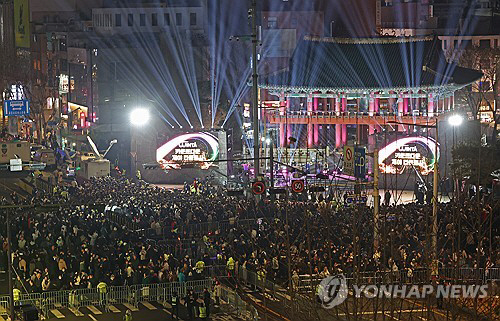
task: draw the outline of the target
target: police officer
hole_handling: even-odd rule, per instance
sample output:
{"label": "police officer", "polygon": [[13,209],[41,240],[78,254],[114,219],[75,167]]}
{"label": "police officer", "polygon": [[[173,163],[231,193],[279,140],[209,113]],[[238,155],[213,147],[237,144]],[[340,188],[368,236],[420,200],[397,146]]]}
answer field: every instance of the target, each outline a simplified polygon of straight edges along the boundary
{"label": "police officer", "polygon": [[172,296],[171,297],[172,315],[172,319],[178,319],[179,312],[179,308],[178,303],[179,305],[178,299],[179,301],[177,293],[178,292],[174,292]]}
{"label": "police officer", "polygon": [[13,290],[13,295],[14,305],[17,306],[19,305],[20,298],[21,292],[19,289],[15,288]]}
{"label": "police officer", "polygon": [[106,301],[107,285],[105,282],[101,281],[97,286],[98,291],[100,296],[100,301],[101,305],[106,305]]}
{"label": "police officer", "polygon": [[235,264],[234,259],[231,257],[230,256],[226,264],[228,271],[230,276],[234,276],[233,275]]}
{"label": "police officer", "polygon": [[316,288],[316,292],[317,302],[319,303],[323,303],[323,286],[320,284],[318,284]]}
{"label": "police officer", "polygon": [[125,321],[132,321],[132,314],[130,309],[128,309],[125,314],[124,318],[122,319]]}
{"label": "police officer", "polygon": [[201,320],[205,320],[207,317],[207,310],[204,304],[205,303],[201,303],[201,305],[199,307],[199,317]]}
{"label": "police officer", "polygon": [[195,267],[197,275],[197,279],[201,279],[202,278],[202,274],[204,270],[205,264],[205,262],[201,260],[200,260],[196,263]]}

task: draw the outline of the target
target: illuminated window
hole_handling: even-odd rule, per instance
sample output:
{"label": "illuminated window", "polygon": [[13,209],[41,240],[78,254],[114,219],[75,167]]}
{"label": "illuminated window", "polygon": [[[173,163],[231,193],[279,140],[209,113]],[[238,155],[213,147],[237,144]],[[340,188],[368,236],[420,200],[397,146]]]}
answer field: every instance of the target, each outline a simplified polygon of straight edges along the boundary
{"label": "illuminated window", "polygon": [[272,29],[277,28],[277,17],[269,17],[268,20],[268,28]]}

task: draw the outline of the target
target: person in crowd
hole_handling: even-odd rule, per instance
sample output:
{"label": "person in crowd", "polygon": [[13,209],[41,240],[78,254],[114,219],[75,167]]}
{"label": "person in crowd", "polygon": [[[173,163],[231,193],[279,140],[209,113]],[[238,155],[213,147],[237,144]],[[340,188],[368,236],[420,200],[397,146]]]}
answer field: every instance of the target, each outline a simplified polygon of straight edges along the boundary
{"label": "person in crowd", "polygon": [[[47,193],[24,199],[12,194],[10,200],[16,204],[65,204],[57,208],[40,211],[13,209],[11,230],[13,263],[23,284],[36,292],[94,287],[103,283],[109,286],[189,281],[208,276],[211,267],[219,265],[221,274],[234,275],[244,266],[243,272],[259,272],[262,280],[288,281],[288,273],[292,274],[292,286],[297,289],[299,276],[310,272],[322,276],[353,272],[355,248],[361,249],[357,254],[356,261],[361,271],[388,270],[412,270],[413,279],[420,268],[426,268],[425,252],[426,222],[432,211],[432,204],[414,203],[385,206],[380,209],[379,219],[386,237],[381,239],[376,254],[373,249],[373,212],[369,206],[352,206],[341,201],[315,200],[279,200],[268,202],[227,196],[225,192],[207,182],[198,181],[193,194],[188,183],[182,190],[169,190],[137,180],[130,180],[125,177],[104,177],[92,179],[70,190],[61,186],[56,194]],[[484,266],[488,260],[492,267],[500,264],[497,252],[491,253],[484,246],[489,243],[489,232],[481,237],[466,222],[477,220],[477,200],[457,200],[439,204],[438,215],[440,241],[438,251],[443,266]],[[494,207],[483,192],[483,219],[492,213]],[[2,224],[0,232],[3,254],[6,258],[6,228]],[[498,241],[498,226],[492,225],[493,243]],[[194,316],[194,301],[190,303],[192,294],[186,297]],[[458,230],[457,216],[463,220],[462,229]],[[483,244],[478,261],[477,250],[479,241]],[[204,303],[210,315],[210,304]],[[288,254],[293,265],[288,267]]]}

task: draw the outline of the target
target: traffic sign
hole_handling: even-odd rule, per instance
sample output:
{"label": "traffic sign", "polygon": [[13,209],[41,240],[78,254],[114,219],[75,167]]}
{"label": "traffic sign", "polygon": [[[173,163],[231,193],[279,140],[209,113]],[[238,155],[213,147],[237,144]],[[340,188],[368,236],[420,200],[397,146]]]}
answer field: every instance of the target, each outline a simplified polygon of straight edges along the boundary
{"label": "traffic sign", "polygon": [[364,147],[356,147],[354,151],[354,176],[357,178],[364,179],[366,175],[366,152]]}
{"label": "traffic sign", "polygon": [[266,188],[264,182],[260,181],[259,181],[252,183],[252,190],[255,195],[260,195],[264,193]]}
{"label": "traffic sign", "polygon": [[304,190],[305,185],[303,180],[293,180],[291,185],[293,193],[302,193]]}
{"label": "traffic sign", "polygon": [[14,172],[15,171],[22,171],[22,159],[10,159],[10,171]]}
{"label": "traffic sign", "polygon": [[354,176],[355,171],[354,168],[355,170],[354,162],[355,164],[354,157],[354,148],[351,146],[344,146],[344,154],[343,169],[343,173],[347,175]]}
{"label": "traffic sign", "polygon": [[4,103],[4,115],[7,116],[20,116],[29,115],[30,113],[30,105],[28,100],[5,100]]}

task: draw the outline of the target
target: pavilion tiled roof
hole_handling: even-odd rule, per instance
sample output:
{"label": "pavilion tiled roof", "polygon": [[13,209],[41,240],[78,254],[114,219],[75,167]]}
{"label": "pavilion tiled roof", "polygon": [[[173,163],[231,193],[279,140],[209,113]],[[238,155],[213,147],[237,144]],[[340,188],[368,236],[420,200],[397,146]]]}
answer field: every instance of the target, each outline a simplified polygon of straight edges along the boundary
{"label": "pavilion tiled roof", "polygon": [[475,70],[460,67],[453,63],[447,62],[440,45],[431,38],[391,38],[363,39],[309,38],[300,42],[294,52],[288,70],[271,75],[260,77],[259,87],[273,89],[286,88],[293,88],[301,90],[334,90],[403,89],[420,89],[440,87],[448,85],[456,87],[462,87],[475,81],[481,77],[482,73]]}

